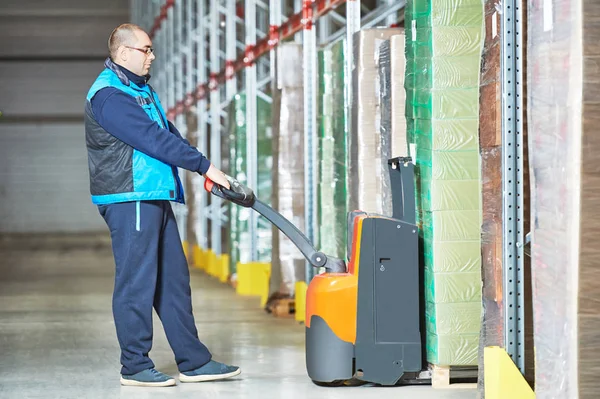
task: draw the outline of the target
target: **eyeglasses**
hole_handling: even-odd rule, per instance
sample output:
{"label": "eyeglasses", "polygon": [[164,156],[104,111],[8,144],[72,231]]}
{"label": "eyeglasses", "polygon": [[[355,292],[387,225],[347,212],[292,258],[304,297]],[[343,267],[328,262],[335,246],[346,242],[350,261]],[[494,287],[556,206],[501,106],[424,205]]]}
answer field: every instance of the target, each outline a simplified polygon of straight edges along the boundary
{"label": "eyeglasses", "polygon": [[154,50],[152,47],[148,47],[143,49],[127,46],[124,46],[127,48],[136,50],[141,52],[147,55],[148,56],[151,54],[153,54]]}

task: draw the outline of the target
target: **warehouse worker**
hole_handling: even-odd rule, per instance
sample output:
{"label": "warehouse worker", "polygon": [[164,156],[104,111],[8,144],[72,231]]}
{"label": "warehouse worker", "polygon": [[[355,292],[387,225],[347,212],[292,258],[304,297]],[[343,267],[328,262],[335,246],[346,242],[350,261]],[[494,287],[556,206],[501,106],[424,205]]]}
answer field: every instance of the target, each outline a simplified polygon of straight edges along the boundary
{"label": "warehouse worker", "polygon": [[228,188],[229,184],[223,173],[186,141],[167,119],[158,97],[148,82],[150,66],[155,58],[151,39],[140,27],[130,24],[118,26],[111,34],[108,42],[110,55],[88,93],[85,111],[85,128],[92,199],[110,229],[116,271],[112,305],[117,337],[121,350],[121,384],[139,386],[175,386],[175,379],[158,371],[148,355],[152,345],[152,312],[154,308],[161,320],[180,372],[179,377],[183,383],[222,379],[238,375],[241,369],[212,360],[210,352],[199,339],[192,311],[189,271],[170,201],[184,203],[184,195],[177,168],[183,168],[200,174]]}

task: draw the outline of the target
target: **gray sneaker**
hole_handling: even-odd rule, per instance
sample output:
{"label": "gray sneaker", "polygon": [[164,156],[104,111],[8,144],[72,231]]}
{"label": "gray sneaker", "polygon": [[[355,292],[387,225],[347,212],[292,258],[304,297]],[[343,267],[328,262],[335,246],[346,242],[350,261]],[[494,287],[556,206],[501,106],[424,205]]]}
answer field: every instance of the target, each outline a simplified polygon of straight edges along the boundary
{"label": "gray sneaker", "polygon": [[152,368],[145,370],[133,375],[122,375],[120,381],[121,385],[128,386],[155,387],[163,387],[172,386],[176,385],[175,379]]}
{"label": "gray sneaker", "polygon": [[181,373],[179,376],[181,382],[199,382],[219,380],[228,378],[239,375],[241,373],[241,369],[236,366],[231,366],[211,360],[210,362],[197,369]]}

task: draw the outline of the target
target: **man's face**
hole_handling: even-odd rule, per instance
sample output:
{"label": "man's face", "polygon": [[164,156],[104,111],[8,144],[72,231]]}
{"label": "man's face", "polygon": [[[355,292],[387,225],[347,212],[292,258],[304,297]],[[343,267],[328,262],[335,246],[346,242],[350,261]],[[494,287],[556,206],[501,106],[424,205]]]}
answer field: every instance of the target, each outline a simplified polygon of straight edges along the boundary
{"label": "man's face", "polygon": [[155,58],[153,53],[147,51],[152,48],[152,42],[148,35],[145,32],[137,30],[133,32],[132,43],[136,43],[129,46],[124,46],[124,51],[121,52],[123,60],[123,66],[137,75],[141,76],[148,75],[152,62]]}

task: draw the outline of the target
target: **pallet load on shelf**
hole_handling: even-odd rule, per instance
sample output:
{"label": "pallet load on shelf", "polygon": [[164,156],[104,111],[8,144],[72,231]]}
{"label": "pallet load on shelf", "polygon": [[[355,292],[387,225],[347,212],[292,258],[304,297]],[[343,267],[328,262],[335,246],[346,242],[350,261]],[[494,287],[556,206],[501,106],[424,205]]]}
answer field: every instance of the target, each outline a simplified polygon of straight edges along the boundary
{"label": "pallet load on shelf", "polygon": [[[264,202],[270,204],[272,189],[272,150],[271,105],[261,98],[257,96],[257,187],[252,187],[256,195]],[[230,143],[230,164],[231,176],[243,184],[247,184],[247,148],[246,133],[247,129],[246,114],[246,95],[242,93],[235,96],[229,106],[229,122],[228,131]],[[229,203],[231,244],[230,269],[234,275],[238,263],[247,263],[251,261],[249,227],[249,219],[251,210]],[[271,226],[259,221],[257,234],[258,262],[271,262]]]}
{"label": "pallet load on shelf", "polygon": [[392,214],[391,193],[388,176],[387,160],[391,152],[389,145],[390,137],[386,136],[382,137],[380,125],[381,115],[379,93],[379,46],[394,35],[402,33],[402,29],[388,28],[375,28],[358,31],[354,34],[353,41],[354,45],[352,50],[354,58],[352,74],[351,117],[351,125],[348,143],[349,156],[348,173],[348,186],[349,200],[348,209],[357,210],[389,216]]}
{"label": "pallet load on shelf", "polygon": [[600,60],[600,3],[590,0],[581,1],[551,0],[534,4],[528,9],[527,76],[528,97],[527,108],[530,150],[532,230],[531,238],[535,357],[535,393],[537,398],[597,398],[600,391],[599,369],[600,327],[600,281],[598,268],[600,231],[600,143],[597,129],[600,115],[600,71],[597,66]]}
{"label": "pallet load on shelf", "polygon": [[347,164],[348,160],[347,143],[348,125],[345,62],[345,40],[340,40],[319,51],[318,57],[319,63],[319,85],[318,89],[319,107],[319,177],[318,198],[319,244],[320,250],[329,255],[343,259],[347,259]]}
{"label": "pallet load on shelf", "polygon": [[[245,158],[246,149],[245,142],[241,142],[245,139],[245,122],[246,118],[244,102],[243,101],[244,97],[240,95],[236,95],[228,105],[228,132],[230,144],[230,175],[242,183],[247,183],[245,171],[246,171]],[[237,265],[241,258],[240,249],[240,230],[247,230],[247,218],[243,221],[241,216],[244,211],[242,208],[232,203],[228,203],[230,219],[228,220],[230,231],[230,273],[235,279]]]}
{"label": "pallet load on shelf", "polygon": [[[296,67],[303,64],[302,45],[294,43],[283,43],[276,49],[276,86],[273,92],[273,108],[272,112],[273,134],[272,148],[274,165],[273,178],[272,206],[304,232],[304,206],[305,202],[304,191],[304,167],[305,163],[304,150],[304,126],[303,77]],[[295,282],[305,280],[305,261],[303,256],[290,239],[273,226],[272,245],[273,251],[269,293],[268,310],[278,299],[295,297]]]}
{"label": "pallet load on shelf", "polygon": [[[406,129],[405,106],[406,98],[404,86],[405,70],[406,59],[405,54],[405,35],[402,33],[393,36],[381,44],[379,48],[379,70],[380,90],[379,95],[381,115],[381,121],[380,125],[382,139],[390,138],[389,148],[390,148],[389,154],[392,158],[408,156],[408,143],[406,135]],[[382,162],[388,162],[382,156]]]}
{"label": "pallet load on shelf", "polygon": [[435,365],[448,366],[477,365],[481,309],[481,187],[478,131],[479,103],[479,71],[483,33],[483,5],[481,0],[414,0],[409,2],[406,11],[406,77],[408,136],[411,155],[416,160],[418,219],[421,234],[425,282],[426,341],[427,361]]}

